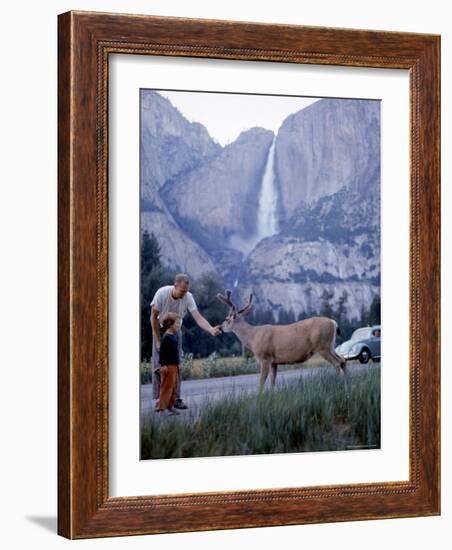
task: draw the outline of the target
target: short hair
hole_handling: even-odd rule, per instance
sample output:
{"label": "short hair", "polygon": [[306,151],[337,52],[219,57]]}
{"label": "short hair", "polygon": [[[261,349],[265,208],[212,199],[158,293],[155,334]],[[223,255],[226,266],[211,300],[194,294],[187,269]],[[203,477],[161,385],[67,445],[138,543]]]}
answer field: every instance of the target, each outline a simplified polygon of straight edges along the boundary
{"label": "short hair", "polygon": [[174,283],[177,284],[182,282],[187,284],[191,283],[190,282],[188,275],[184,273],[180,273],[175,276],[175,278]]}
{"label": "short hair", "polygon": [[167,312],[161,317],[160,322],[161,325],[165,331],[173,325],[179,317],[179,315],[173,312]]}

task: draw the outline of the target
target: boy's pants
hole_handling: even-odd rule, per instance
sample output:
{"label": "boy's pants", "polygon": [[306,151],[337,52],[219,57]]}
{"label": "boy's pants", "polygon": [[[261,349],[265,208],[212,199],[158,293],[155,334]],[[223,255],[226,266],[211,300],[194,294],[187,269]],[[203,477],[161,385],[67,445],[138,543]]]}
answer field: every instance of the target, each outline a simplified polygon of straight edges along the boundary
{"label": "boy's pants", "polygon": [[175,403],[179,376],[179,366],[175,364],[165,365],[160,367],[160,383],[159,410],[172,409]]}
{"label": "boy's pants", "polygon": [[[153,337],[152,350],[152,367],[153,371],[152,376],[152,389],[153,399],[159,399],[160,391],[161,378],[160,373],[160,369],[159,354],[155,347],[155,340]],[[182,335],[181,331],[178,331],[179,357],[179,361],[182,362]],[[179,374],[177,384],[176,395],[176,399],[180,399],[181,391],[181,386],[180,365],[179,368]]]}

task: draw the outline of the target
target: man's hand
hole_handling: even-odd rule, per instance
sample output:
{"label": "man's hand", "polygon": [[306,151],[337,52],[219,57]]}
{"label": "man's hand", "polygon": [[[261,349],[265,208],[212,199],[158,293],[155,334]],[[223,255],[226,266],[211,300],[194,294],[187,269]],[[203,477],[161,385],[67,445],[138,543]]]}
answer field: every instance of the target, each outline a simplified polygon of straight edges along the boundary
{"label": "man's hand", "polygon": [[220,325],[218,325],[216,326],[211,328],[210,333],[211,335],[215,337],[219,335],[221,333],[221,329]]}
{"label": "man's hand", "polygon": [[212,327],[208,321],[204,318],[198,310],[195,310],[191,312],[191,313],[193,317],[198,325],[198,326],[204,330],[212,336],[217,336],[221,333],[221,329],[219,325],[214,327]]}
{"label": "man's hand", "polygon": [[155,346],[156,350],[159,354],[160,350],[160,340],[157,341],[156,339]]}

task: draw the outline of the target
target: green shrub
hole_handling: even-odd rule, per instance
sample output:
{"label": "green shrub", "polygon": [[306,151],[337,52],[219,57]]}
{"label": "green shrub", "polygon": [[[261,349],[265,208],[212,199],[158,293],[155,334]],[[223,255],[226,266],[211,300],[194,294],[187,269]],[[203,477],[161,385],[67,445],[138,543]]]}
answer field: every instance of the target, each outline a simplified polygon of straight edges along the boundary
{"label": "green shrub", "polygon": [[141,384],[147,384],[152,382],[152,364],[149,362],[143,362],[141,363],[140,374],[140,380]]}

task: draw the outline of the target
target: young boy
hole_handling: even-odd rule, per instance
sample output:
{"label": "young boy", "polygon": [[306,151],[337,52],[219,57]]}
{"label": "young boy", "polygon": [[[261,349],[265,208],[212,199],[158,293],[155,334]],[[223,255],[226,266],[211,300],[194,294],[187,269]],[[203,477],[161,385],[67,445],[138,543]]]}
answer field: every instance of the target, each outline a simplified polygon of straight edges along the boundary
{"label": "young boy", "polygon": [[173,407],[177,397],[177,392],[179,373],[179,346],[177,333],[180,327],[181,318],[177,313],[169,312],[162,316],[160,321],[164,331],[160,344],[160,387],[159,402],[157,411],[161,412],[167,409],[170,415],[177,415],[181,414]]}

